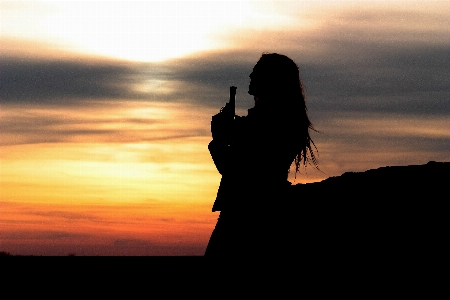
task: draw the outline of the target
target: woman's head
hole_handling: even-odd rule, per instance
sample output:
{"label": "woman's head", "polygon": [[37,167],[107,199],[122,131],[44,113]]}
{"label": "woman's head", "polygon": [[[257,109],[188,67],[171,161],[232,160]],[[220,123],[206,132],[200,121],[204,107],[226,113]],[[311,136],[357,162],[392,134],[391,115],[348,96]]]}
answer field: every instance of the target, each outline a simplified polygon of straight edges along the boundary
{"label": "woman's head", "polygon": [[309,135],[309,129],[313,129],[312,125],[308,117],[303,86],[301,81],[297,64],[291,59],[286,56],[275,53],[264,53],[255,66],[250,76],[249,94],[253,95],[257,100],[256,107],[266,108],[279,123],[286,127],[286,133],[293,135],[292,142],[290,146],[296,154],[295,158],[296,170],[297,172],[302,161],[305,166],[310,159],[317,168],[317,163],[312,148],[314,144]]}
{"label": "woman's head", "polygon": [[[292,97],[297,98],[302,97],[303,93],[299,73],[299,69],[296,63],[286,56],[275,53],[264,53],[255,66],[250,76],[249,94],[253,95],[259,99],[270,99],[273,105],[282,104],[279,102],[292,100]],[[273,102],[273,98],[277,98],[277,102]]]}

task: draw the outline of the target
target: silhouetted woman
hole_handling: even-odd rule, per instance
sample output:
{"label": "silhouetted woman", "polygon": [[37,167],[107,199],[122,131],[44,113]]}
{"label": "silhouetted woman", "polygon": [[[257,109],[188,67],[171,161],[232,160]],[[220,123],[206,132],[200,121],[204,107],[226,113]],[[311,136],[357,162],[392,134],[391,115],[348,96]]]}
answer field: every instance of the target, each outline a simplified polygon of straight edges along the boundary
{"label": "silhouetted woman", "polygon": [[[213,139],[208,146],[215,164],[222,177],[217,197],[212,210],[221,212],[204,256],[226,256],[279,255],[298,250],[294,248],[298,241],[298,222],[291,210],[290,203],[295,200],[289,198],[290,183],[287,179],[290,168],[293,162],[297,173],[301,164],[313,163],[317,167],[316,160],[312,149],[313,144],[309,132],[312,126],[307,114],[304,93],[297,64],[286,56],[274,53],[262,55],[250,75],[249,94],[254,96],[255,106],[248,110],[248,115],[243,117],[235,116],[232,126],[228,124],[216,124],[212,127]],[[232,131],[233,139],[231,144],[227,142],[225,136],[213,131],[222,127]],[[217,123],[221,118],[215,118]]]}

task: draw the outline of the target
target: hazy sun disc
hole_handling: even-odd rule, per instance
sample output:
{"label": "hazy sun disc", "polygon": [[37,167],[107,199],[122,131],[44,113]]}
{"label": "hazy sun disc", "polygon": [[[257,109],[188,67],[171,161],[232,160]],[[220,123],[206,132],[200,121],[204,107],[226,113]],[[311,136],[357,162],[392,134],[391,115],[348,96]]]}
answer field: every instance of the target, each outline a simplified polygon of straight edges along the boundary
{"label": "hazy sun disc", "polygon": [[69,44],[72,50],[138,61],[159,61],[169,58],[182,56],[200,50],[215,48],[220,46],[218,41],[213,41],[211,34],[228,26],[239,26],[250,9],[250,3],[246,1],[225,2],[221,1],[199,1],[195,2],[187,1],[176,2],[172,1],[116,1],[94,2],[87,1],[67,2],[49,2],[58,9],[46,17],[41,23],[45,29],[47,37],[63,44]]}

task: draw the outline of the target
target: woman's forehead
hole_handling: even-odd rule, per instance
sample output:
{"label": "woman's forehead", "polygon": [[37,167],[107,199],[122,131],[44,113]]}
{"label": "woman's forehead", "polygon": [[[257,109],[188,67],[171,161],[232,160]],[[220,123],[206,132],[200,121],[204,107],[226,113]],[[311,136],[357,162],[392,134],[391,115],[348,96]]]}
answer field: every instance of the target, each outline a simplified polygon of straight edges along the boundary
{"label": "woman's forehead", "polygon": [[264,67],[264,63],[260,61],[259,60],[253,68],[253,71],[259,71],[263,69]]}

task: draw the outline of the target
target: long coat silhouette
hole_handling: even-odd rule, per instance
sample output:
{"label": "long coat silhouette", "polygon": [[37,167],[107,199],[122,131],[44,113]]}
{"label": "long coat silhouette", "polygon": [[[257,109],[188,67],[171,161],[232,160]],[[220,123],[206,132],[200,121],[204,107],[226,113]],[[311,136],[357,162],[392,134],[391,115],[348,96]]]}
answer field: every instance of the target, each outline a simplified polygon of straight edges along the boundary
{"label": "long coat silhouette", "polygon": [[[279,247],[273,243],[285,236],[279,230],[286,230],[286,225],[281,215],[285,209],[290,209],[282,202],[287,202],[287,194],[290,183],[287,179],[289,167],[294,159],[295,153],[286,151],[286,145],[290,137],[282,123],[274,124],[266,121],[270,118],[270,111],[255,107],[250,109],[248,115],[244,117],[236,116],[234,123],[234,140],[231,146],[215,139],[210,142],[208,147],[218,170],[223,177],[221,182],[216,200],[213,206],[213,211],[221,211],[219,219],[210,241],[205,255],[252,255],[262,252],[267,252],[268,248]],[[271,245],[267,245],[268,241]]]}

